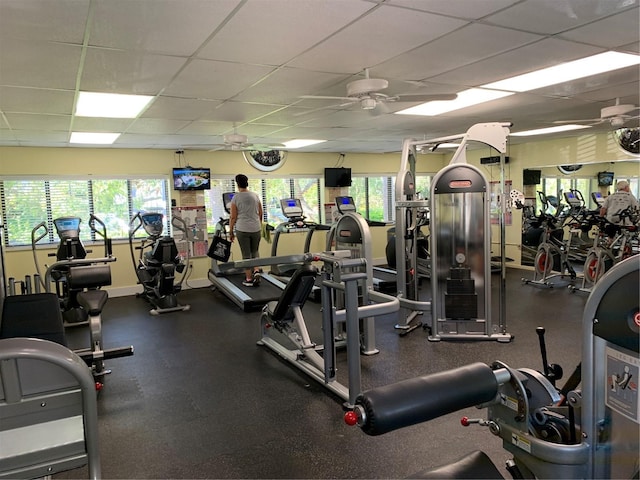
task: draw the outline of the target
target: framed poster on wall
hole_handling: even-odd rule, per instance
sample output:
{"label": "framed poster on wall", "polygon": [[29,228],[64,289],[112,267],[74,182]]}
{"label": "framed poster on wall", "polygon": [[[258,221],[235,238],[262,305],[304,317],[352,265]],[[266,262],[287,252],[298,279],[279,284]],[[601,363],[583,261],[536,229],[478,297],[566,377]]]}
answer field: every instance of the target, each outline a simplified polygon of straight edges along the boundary
{"label": "framed poster on wall", "polygon": [[204,206],[182,206],[178,207],[172,207],[172,217],[177,216],[184,220],[187,228],[186,234],[173,226],[173,236],[177,246],[180,255],[185,257],[189,248],[189,257],[202,257],[206,256],[208,249],[207,224],[206,210]]}

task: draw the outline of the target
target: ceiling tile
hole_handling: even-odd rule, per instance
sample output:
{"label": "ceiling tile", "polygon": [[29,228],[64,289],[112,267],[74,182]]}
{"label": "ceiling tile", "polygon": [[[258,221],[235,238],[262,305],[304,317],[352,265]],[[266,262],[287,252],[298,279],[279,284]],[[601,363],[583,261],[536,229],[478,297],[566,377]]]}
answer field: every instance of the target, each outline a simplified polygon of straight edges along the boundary
{"label": "ceiling tile", "polygon": [[12,42],[10,48],[0,41],[3,46],[0,50],[0,84],[9,86],[34,87],[75,90],[76,75],[81,59],[81,48],[77,46],[34,41],[28,41]]}
{"label": "ceiling tile", "polygon": [[333,0],[298,0],[293,2],[289,0],[249,0],[198,53],[199,57],[208,59],[234,61],[241,57],[245,63],[273,65],[282,65],[351,22],[373,6],[364,2]]}
{"label": "ceiling tile", "polygon": [[[237,100],[242,100],[250,99],[264,103],[277,104],[281,104],[294,103],[299,100],[300,95],[312,94],[329,86],[335,85],[343,79],[345,75],[339,75],[284,67],[278,69],[258,83],[237,96]],[[344,94],[346,89],[339,94]]]}
{"label": "ceiling tile", "polygon": [[[400,8],[390,7],[382,5],[344,30],[339,32],[289,64],[293,66],[325,71],[336,72],[357,73],[365,68],[374,66],[383,62],[387,59],[408,51],[465,25],[465,21]],[[398,35],[397,30],[388,28],[389,24],[402,25],[402,35]]]}
{"label": "ceiling tile", "polygon": [[457,0],[453,1],[449,0],[430,0],[427,2],[423,0],[388,0],[388,4],[402,6],[418,10],[446,15],[467,19],[478,19],[517,3],[520,0]]}
{"label": "ceiling tile", "polygon": [[96,0],[91,28],[90,45],[131,50],[189,56],[195,53],[202,44],[220,25],[239,3],[239,0],[217,0],[213,1],[191,0],[172,1],[168,0]]}
{"label": "ceiling tile", "polygon": [[231,101],[223,103],[218,107],[202,117],[201,119],[206,121],[211,120],[220,121],[235,122],[239,124],[251,121],[269,114],[275,110],[284,108],[280,106],[268,105],[253,103],[246,103]]}
{"label": "ceiling tile", "polygon": [[[485,59],[541,39],[540,36],[522,32],[484,25],[472,24],[412,51],[378,65],[376,69],[385,75],[400,78],[420,80],[429,79],[437,75],[462,66]],[[448,52],[444,56],[441,52]]]}
{"label": "ceiling tile", "polygon": [[161,95],[155,99],[142,115],[142,118],[162,118],[180,120],[196,120],[201,118],[214,109],[214,108],[222,102],[214,100],[206,100],[187,98],[180,98]]}
{"label": "ceiling tile", "polygon": [[68,132],[71,122],[72,116],[56,115],[24,114],[16,114],[8,113],[6,116],[8,123],[13,130],[30,130],[53,131],[59,131]]}
{"label": "ceiling tile", "polygon": [[140,134],[147,134],[145,133],[160,135],[172,134],[176,133],[186,126],[189,122],[185,120],[155,119],[157,118],[137,118],[127,129],[127,133]]}
{"label": "ceiling tile", "polygon": [[562,33],[559,37],[579,42],[610,48],[621,46],[634,42],[637,44],[640,40],[640,10],[637,6],[635,9],[609,17],[597,22]]}
{"label": "ceiling tile", "polygon": [[496,25],[543,34],[556,34],[594,21],[619,12],[627,10],[636,3],[625,0],[608,0],[602,1],[580,0],[527,0],[486,18],[484,20]]}
{"label": "ceiling tile", "polygon": [[179,57],[138,53],[106,49],[88,48],[87,52],[80,86],[80,90],[95,92],[112,92],[117,93],[154,95],[161,91],[181,69],[185,63],[185,59]]}
{"label": "ceiling tile", "polygon": [[10,38],[34,41],[39,40],[72,43],[82,45],[90,3],[86,0],[2,0],[0,4],[0,38]]}
{"label": "ceiling tile", "polygon": [[28,113],[59,114],[63,114],[72,115],[74,96],[74,91],[54,90],[46,89],[0,86],[0,110],[5,112]]}
{"label": "ceiling tile", "polygon": [[196,59],[187,65],[170,85],[165,89],[164,94],[203,99],[225,99],[232,98],[252,85],[271,72],[273,68],[267,67],[227,62],[222,62]]}

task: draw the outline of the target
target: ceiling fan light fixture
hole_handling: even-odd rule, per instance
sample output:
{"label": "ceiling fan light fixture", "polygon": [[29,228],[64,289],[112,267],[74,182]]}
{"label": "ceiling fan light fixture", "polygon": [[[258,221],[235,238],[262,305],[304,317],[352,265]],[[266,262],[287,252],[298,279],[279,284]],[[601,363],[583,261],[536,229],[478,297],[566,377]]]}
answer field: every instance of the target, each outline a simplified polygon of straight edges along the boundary
{"label": "ceiling fan light fixture", "polygon": [[224,135],[223,139],[225,144],[231,144],[235,145],[240,144],[246,144],[248,139],[246,135],[239,134],[233,133],[235,134]]}
{"label": "ceiling fan light fixture", "polygon": [[365,110],[370,110],[375,108],[377,104],[376,100],[373,98],[363,98],[360,103],[362,109]]}

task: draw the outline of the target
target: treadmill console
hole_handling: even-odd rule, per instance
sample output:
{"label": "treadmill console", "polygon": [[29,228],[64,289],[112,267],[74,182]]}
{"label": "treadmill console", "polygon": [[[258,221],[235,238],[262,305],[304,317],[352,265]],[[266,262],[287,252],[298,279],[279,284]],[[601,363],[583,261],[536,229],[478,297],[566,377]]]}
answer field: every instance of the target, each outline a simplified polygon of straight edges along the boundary
{"label": "treadmill console", "polygon": [[344,214],[348,212],[356,212],[356,209],[353,197],[349,196],[339,196],[335,198],[335,203],[338,210],[340,214]]}
{"label": "treadmill console", "polygon": [[281,199],[280,201],[283,214],[290,220],[299,219],[303,217],[303,209],[300,200],[296,198],[290,198],[286,199]]}
{"label": "treadmill console", "polygon": [[592,199],[596,204],[598,207],[602,207],[603,202],[604,204],[604,199],[603,195],[599,192],[592,192],[591,195]]}
{"label": "treadmill console", "polygon": [[230,214],[230,204],[235,194],[235,192],[226,192],[224,193],[223,194],[223,205],[225,210],[227,214]]}

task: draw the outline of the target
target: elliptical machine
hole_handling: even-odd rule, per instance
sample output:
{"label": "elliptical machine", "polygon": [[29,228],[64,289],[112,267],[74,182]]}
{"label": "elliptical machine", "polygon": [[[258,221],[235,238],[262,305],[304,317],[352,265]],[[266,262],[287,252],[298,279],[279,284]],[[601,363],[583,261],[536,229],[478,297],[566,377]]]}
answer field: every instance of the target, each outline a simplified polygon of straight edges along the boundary
{"label": "elliptical machine", "polygon": [[[104,243],[104,256],[100,258],[87,258],[87,254],[92,252],[85,248],[80,238],[80,226],[82,221],[80,217],[60,217],[53,220],[53,224],[60,240],[56,253],[49,253],[50,257],[56,256],[56,262],[48,267],[43,277],[37,257],[37,243],[48,235],[49,231],[46,222],[42,222],[34,227],[31,234],[32,251],[37,274],[36,285],[36,293],[40,292],[40,287],[50,293],[54,284],[56,296],[58,296],[65,326],[88,324],[88,312],[81,305],[78,300],[78,294],[84,290],[94,290],[111,284],[110,268],[107,264],[116,260],[112,255],[112,246],[111,239],[107,237],[106,225],[91,213],[88,224],[92,232],[101,237]],[[83,281],[79,283],[70,281],[72,271],[83,272]],[[74,278],[78,277],[77,273]]]}
{"label": "elliptical machine", "polygon": [[[184,260],[179,256],[177,247],[173,237],[163,235],[164,214],[156,212],[137,212],[130,221],[129,240],[132,262],[139,282],[143,288],[143,292],[138,296],[142,296],[154,307],[149,311],[153,315],[177,311],[187,311],[191,306],[178,304],[177,295],[182,289],[182,284],[185,279],[189,262],[189,248],[186,249],[186,256]],[[186,224],[182,218],[173,215],[172,225],[187,235],[188,230]],[[149,237],[142,239],[140,246],[134,247],[133,241],[136,233],[142,226]],[[139,255],[137,260],[133,250],[139,250]],[[182,275],[176,283],[176,272]]]}

